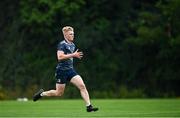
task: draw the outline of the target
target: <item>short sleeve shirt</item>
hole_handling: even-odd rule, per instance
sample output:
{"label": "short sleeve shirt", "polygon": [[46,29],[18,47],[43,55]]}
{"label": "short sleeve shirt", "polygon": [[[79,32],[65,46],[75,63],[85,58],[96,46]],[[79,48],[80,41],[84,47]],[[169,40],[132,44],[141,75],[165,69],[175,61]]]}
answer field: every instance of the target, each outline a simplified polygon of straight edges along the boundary
{"label": "short sleeve shirt", "polygon": [[[75,47],[74,43],[69,43],[65,40],[64,40],[60,42],[59,43],[57,47],[57,51],[63,51],[65,55],[66,54],[70,54],[74,52],[75,48]],[[73,68],[73,58],[69,58],[69,59],[59,61],[57,67],[62,70],[66,70],[72,68]]]}

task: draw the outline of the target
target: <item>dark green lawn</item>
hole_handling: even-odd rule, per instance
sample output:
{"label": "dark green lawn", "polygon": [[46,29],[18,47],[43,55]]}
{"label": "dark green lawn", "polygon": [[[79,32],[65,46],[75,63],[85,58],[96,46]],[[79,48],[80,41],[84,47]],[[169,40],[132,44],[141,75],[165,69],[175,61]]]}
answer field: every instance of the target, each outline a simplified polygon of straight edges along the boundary
{"label": "dark green lawn", "polygon": [[34,117],[32,118],[39,117],[92,117],[94,118],[97,117],[149,117],[180,117],[180,100],[178,99],[112,99],[102,100],[104,99],[98,100],[92,100],[93,103],[101,109],[98,112],[88,113],[85,111],[85,107],[83,101],[81,100],[65,100],[59,99],[61,100],[42,100],[35,102],[30,101],[26,102],[10,101],[0,101],[0,117]]}

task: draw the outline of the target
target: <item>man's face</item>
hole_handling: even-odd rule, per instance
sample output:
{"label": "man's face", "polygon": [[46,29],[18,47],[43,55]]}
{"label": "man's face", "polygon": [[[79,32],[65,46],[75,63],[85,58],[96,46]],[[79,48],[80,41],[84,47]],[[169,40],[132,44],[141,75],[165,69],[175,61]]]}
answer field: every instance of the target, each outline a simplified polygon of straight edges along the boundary
{"label": "man's face", "polygon": [[73,31],[69,31],[65,33],[65,39],[71,42],[73,42],[74,38],[74,32]]}

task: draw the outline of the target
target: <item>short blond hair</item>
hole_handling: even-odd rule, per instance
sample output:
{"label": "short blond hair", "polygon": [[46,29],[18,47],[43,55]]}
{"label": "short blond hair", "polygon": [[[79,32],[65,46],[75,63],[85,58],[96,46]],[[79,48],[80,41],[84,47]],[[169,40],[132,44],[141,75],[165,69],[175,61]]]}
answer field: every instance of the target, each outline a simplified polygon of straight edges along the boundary
{"label": "short blond hair", "polygon": [[69,31],[73,31],[74,29],[70,26],[66,26],[62,28],[62,30],[63,34],[64,34]]}

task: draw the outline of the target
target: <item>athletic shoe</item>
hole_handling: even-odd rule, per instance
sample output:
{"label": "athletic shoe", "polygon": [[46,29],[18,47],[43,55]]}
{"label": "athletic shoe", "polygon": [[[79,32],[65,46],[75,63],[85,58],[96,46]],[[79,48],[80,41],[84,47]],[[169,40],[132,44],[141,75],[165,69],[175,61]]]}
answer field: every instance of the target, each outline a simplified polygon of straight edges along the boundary
{"label": "athletic shoe", "polygon": [[33,101],[36,101],[42,97],[41,94],[41,93],[45,91],[42,89],[41,89],[36,93],[35,93],[33,97]]}
{"label": "athletic shoe", "polygon": [[93,112],[98,111],[98,108],[94,108],[92,107],[94,106],[90,105],[88,106],[87,107],[87,112]]}

